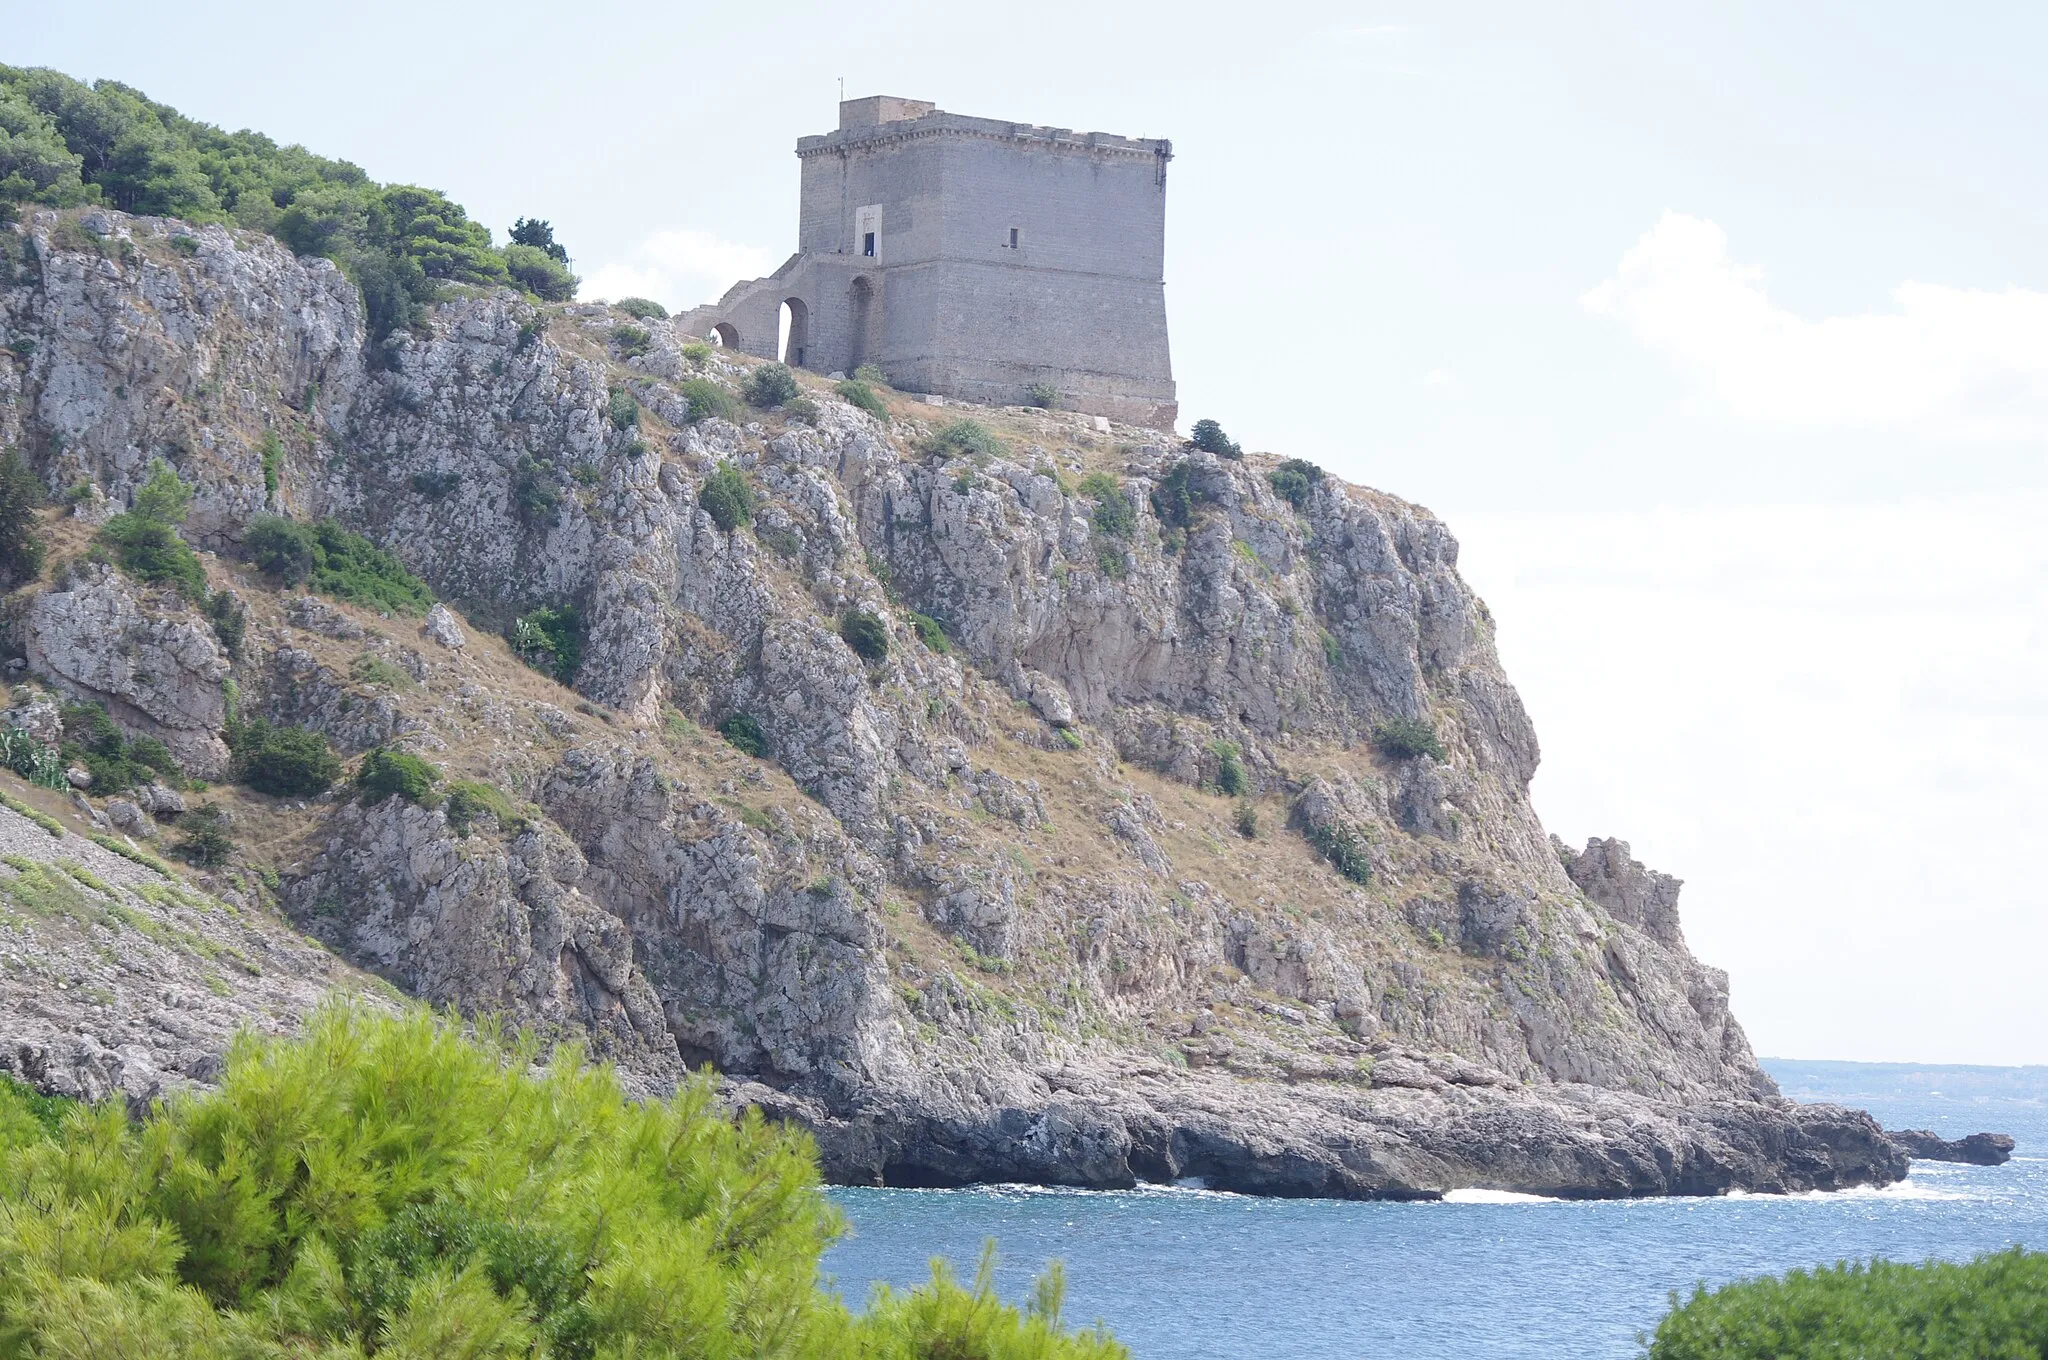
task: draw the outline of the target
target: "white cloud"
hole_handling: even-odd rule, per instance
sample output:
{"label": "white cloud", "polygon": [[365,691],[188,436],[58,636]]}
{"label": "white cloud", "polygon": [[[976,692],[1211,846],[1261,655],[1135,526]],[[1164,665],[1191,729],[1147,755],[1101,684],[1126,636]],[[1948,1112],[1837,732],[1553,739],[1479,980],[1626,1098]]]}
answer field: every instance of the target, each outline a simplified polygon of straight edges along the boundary
{"label": "white cloud", "polygon": [[763,247],[728,241],[699,230],[675,229],[655,232],[623,257],[602,262],[586,276],[579,293],[583,298],[612,300],[630,296],[650,298],[677,312],[719,298],[733,283],[766,275],[784,258]]}
{"label": "white cloud", "polygon": [[2048,1001],[2036,965],[2048,945],[2048,893],[2038,871],[2039,809],[2048,803],[2048,617],[2048,495],[2037,491],[1905,505],[1780,507],[1475,517],[1460,522],[1461,567],[1493,608],[1503,660],[1538,726],[1545,759],[1533,792],[1548,826],[1568,840],[1618,835],[1648,864],[1687,880],[1680,911],[1693,948],[1732,975],[1736,1011],[1761,1050],[1785,1056],[2003,1062],[2048,1062]]}
{"label": "white cloud", "polygon": [[1669,211],[1622,257],[1616,274],[1581,297],[1588,311],[1620,320],[1640,341],[1669,355],[1697,374],[1735,412],[1750,419],[1810,426],[1921,426],[1937,433],[2009,436],[2048,432],[2048,294],[2015,288],[1995,292],[1907,282],[1893,290],[1894,311],[1810,320],[1786,310],[1768,296],[1761,270],[1730,259],[1725,231],[1710,221]]}

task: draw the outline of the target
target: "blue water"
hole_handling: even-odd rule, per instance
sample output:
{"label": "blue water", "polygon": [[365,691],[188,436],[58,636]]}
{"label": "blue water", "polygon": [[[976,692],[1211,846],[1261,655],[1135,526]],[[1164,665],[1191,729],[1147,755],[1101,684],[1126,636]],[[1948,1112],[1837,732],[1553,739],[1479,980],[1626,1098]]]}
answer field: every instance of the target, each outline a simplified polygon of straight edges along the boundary
{"label": "blue water", "polygon": [[2017,1244],[2048,1249],[2048,1069],[1767,1062],[1789,1096],[1869,1107],[1887,1127],[1926,1127],[1951,1137],[1988,1128],[2018,1139],[2014,1161],[1995,1169],[1917,1162],[1907,1182],[1885,1190],[1828,1195],[1588,1203],[1558,1201],[1403,1204],[1265,1200],[1168,1187],[1110,1194],[1000,1187],[949,1191],[836,1189],[854,1232],[824,1262],[848,1301],[858,1303],[877,1280],[905,1287],[926,1278],[929,1258],[943,1256],[970,1277],[985,1238],[998,1241],[1000,1291],[1019,1301],[1049,1259],[1066,1262],[1068,1322],[1104,1321],[1143,1360],[1254,1357],[1264,1360],[1477,1360],[1488,1357],[1634,1357],[1675,1289],[1844,1259],[1961,1259]]}

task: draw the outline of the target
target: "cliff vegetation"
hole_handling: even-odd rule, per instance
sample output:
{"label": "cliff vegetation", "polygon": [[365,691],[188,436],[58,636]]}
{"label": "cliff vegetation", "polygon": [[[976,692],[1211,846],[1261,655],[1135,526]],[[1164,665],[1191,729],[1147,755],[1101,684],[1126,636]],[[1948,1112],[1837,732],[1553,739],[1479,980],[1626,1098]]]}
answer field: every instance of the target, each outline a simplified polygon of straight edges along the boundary
{"label": "cliff vegetation", "polygon": [[177,218],[194,225],[220,222],[268,233],[301,255],[324,256],[342,265],[361,288],[374,338],[419,323],[444,284],[513,284],[539,299],[558,302],[573,299],[577,282],[547,223],[523,218],[503,247],[461,207],[431,188],[374,183],[361,168],[246,130],[231,133],[191,119],[119,82],[104,80],[89,85],[50,69],[0,67],[0,211],[12,204],[101,204],[130,213]]}

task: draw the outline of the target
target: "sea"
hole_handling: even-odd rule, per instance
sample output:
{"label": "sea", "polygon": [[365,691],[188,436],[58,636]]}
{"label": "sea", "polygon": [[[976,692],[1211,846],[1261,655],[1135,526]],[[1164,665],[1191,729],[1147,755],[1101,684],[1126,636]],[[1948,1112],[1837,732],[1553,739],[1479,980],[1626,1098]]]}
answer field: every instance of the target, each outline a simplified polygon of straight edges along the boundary
{"label": "sea", "polygon": [[2012,1162],[1991,1169],[1916,1160],[1908,1180],[1882,1190],[1587,1203],[1487,1192],[1456,1192],[1443,1202],[1398,1204],[1250,1198],[1185,1185],[1100,1193],[1001,1185],[951,1190],[834,1189],[852,1231],[827,1254],[823,1266],[847,1301],[858,1308],[878,1282],[905,1289],[927,1279],[935,1257],[969,1280],[987,1242],[995,1242],[997,1291],[1020,1303],[1050,1261],[1065,1263],[1067,1324],[1103,1323],[1142,1360],[1477,1360],[1494,1357],[1635,1357],[1674,1295],[1747,1277],[1851,1260],[1963,1260],[2016,1245],[2048,1250],[2048,1069],[1766,1060],[1787,1097],[1867,1107],[1888,1128],[1929,1128],[1949,1138],[1982,1130],[2010,1133],[2018,1142]]}

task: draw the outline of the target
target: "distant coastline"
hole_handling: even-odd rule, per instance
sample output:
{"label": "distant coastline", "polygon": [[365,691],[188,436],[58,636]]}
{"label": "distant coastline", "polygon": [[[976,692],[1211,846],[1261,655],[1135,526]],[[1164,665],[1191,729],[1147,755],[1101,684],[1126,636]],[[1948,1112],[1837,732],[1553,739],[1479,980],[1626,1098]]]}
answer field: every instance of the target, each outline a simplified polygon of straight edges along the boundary
{"label": "distant coastline", "polygon": [[1893,1063],[1792,1059],[1768,1057],[1758,1060],[1786,1096],[1797,1100],[1827,1100],[1847,1103],[1906,1098],[1952,1100],[1962,1104],[1996,1100],[2048,1104],[2048,1065],[2001,1066],[1966,1064]]}

